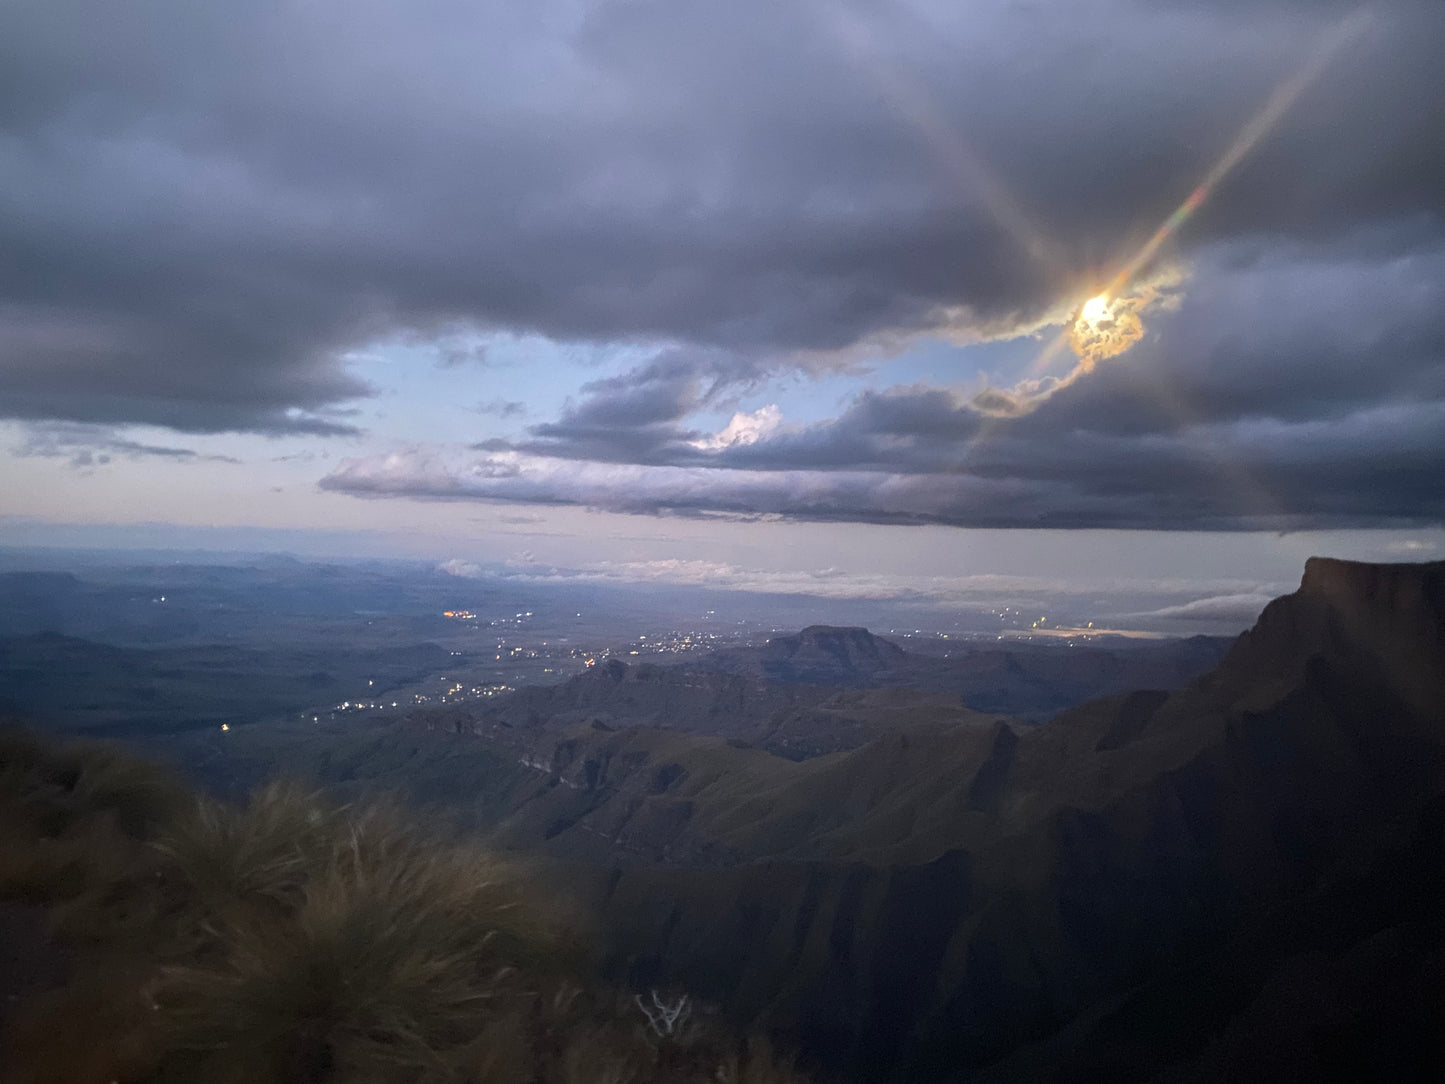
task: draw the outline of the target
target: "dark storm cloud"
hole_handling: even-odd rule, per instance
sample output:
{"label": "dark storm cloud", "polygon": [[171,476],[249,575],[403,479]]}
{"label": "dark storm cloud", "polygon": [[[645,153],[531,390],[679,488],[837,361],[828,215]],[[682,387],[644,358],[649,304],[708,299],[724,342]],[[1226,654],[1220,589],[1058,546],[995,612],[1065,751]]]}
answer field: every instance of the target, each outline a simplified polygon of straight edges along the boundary
{"label": "dark storm cloud", "polygon": [[[1048,449],[1004,441],[984,446],[969,468],[947,473],[891,473],[867,470],[763,470],[636,466],[549,459],[480,460],[456,465],[421,451],[346,462],[321,482],[324,489],[361,496],[573,504],[626,513],[782,517],[802,520],[1001,527],[1291,530],[1440,523],[1445,517],[1445,499],[1441,498],[1439,433],[1445,430],[1445,412],[1436,407],[1363,418],[1359,424],[1391,434],[1375,455],[1362,460],[1357,454],[1368,433],[1342,447],[1330,432],[1230,430],[1198,435],[1193,440],[1157,445],[1074,436]],[[1221,457],[1219,441],[1233,442],[1240,450]]]}
{"label": "dark storm cloud", "polygon": [[[369,392],[345,367],[344,351],[397,333],[439,337],[460,327],[529,330],[560,338],[672,340],[745,360],[963,325],[995,329],[1039,317],[1129,250],[1188,192],[1273,87],[1302,61],[1342,8],[1328,4],[898,5],[650,0],[632,3],[319,3],[197,4],[21,1],[0,10],[0,413],[13,417],[154,423],[182,430],[347,431],[336,406]],[[1369,26],[1188,227],[1186,244],[1261,233],[1312,241],[1412,216],[1420,233],[1438,235],[1445,190],[1445,86],[1438,77],[1445,13],[1437,2],[1375,4]],[[668,408],[700,393],[648,375],[643,394],[599,387],[537,440],[615,444],[606,409],[638,412],[652,448],[688,434]]]}

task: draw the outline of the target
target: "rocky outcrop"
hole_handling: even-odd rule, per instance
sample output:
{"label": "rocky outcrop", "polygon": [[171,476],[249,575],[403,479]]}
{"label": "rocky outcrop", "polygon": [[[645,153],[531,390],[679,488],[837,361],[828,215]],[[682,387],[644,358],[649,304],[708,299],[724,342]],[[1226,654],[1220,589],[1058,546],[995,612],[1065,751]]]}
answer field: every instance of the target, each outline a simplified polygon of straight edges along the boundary
{"label": "rocky outcrop", "polygon": [[1445,705],[1445,562],[1410,564],[1371,564],[1324,558],[1310,558],[1298,591],[1269,603],[1253,628],[1244,634],[1213,678],[1221,693],[1242,696],[1296,684],[1313,658],[1327,658],[1363,679],[1384,683],[1420,717],[1439,717]]}

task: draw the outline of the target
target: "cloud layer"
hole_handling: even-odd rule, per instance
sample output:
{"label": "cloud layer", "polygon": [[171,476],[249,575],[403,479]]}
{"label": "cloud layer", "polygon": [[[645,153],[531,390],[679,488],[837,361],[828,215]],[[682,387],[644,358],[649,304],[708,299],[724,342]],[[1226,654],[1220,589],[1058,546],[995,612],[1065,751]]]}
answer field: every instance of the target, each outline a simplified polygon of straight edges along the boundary
{"label": "cloud layer", "polygon": [[547,421],[510,394],[481,404],[486,415],[535,423],[504,442],[479,418],[477,448],[406,448],[353,458],[323,484],[353,494],[568,503],[636,511],[962,524],[1246,527],[1441,522],[1445,414],[1445,8],[1431,0],[1386,0],[1162,254],[1189,273],[1178,309],[1150,316],[1131,347],[1015,419],[988,420],[965,382],[859,390],[836,419],[798,427],[757,397],[779,373],[834,371],[929,336],[962,343],[1036,328],[1076,311],[1189,194],[1284,78],[1302,67],[1355,6],[1345,3],[1095,0],[1066,5],[656,0],[513,3],[264,0],[248,4],[12,3],[0,10],[0,373],[0,417],[107,427],[142,423],[186,432],[355,433],[355,404],[376,390],[347,366],[348,353],[398,336],[434,342],[449,371],[487,364],[475,335],[499,330],[594,343],[652,344],[653,359],[596,379]]}
{"label": "cloud layer", "polygon": [[[1090,579],[1076,576],[859,574],[832,568],[792,570],[750,568],[720,561],[677,559],[588,563],[563,567],[526,560],[488,565],[456,558],[440,563],[438,570],[456,576],[517,584],[635,586],[694,589],[858,603],[877,602],[924,611],[941,611],[979,630],[994,632],[1010,628],[1037,628],[1030,622],[1044,612],[1054,626],[1099,620],[1095,634],[1132,629],[1146,629],[1196,632],[1235,631],[1252,623],[1266,604],[1290,586],[1231,580],[1152,579],[1135,575]],[[1119,612],[1119,607],[1143,603],[1158,608],[1137,612]]]}
{"label": "cloud layer", "polygon": [[[1224,245],[1203,255],[1186,304],[1150,317],[1159,334],[1037,405],[1032,413],[1000,421],[979,412],[972,390],[918,385],[860,392],[837,418],[805,426],[789,426],[773,412],[739,413],[721,434],[699,436],[686,419],[716,388],[709,368],[679,356],[591,386],[560,421],[537,426],[520,442],[493,441],[461,456],[426,447],[349,460],[323,482],[326,487],[355,494],[568,503],[634,512],[789,516],[802,519],[1024,527],[1103,527],[1283,530],[1442,522],[1445,506],[1445,253],[1370,255],[1335,246],[1260,253]],[[731,429],[748,439],[722,440]]]}

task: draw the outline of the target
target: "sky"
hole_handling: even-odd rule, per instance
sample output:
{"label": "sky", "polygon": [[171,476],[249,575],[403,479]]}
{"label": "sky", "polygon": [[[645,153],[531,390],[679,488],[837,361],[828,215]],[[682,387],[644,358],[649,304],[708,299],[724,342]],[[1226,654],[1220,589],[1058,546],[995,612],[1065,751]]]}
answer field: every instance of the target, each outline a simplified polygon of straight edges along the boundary
{"label": "sky", "polygon": [[932,599],[951,606],[987,577],[1014,577],[1065,595],[1132,581],[1172,585],[1163,605],[1245,622],[1314,552],[1382,561],[1445,558],[1445,6],[1434,0],[1081,0],[949,3],[914,0],[539,0],[526,4],[449,0],[256,0],[250,4],[13,0],[0,7],[0,545],[139,544],[389,554],[543,569],[554,575]]}

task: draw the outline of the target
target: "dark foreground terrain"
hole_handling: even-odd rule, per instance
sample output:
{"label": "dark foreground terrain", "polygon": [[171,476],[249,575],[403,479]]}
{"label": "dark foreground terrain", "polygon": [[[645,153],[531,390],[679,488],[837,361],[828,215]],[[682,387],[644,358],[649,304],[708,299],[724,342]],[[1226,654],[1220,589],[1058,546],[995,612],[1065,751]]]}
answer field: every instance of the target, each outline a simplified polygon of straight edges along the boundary
{"label": "dark foreground terrain", "polygon": [[[1368,565],[1313,559],[1297,592],[1274,602],[1228,652],[1179,681],[1180,654],[1140,662],[1045,663],[1050,688],[1146,677],[1038,722],[977,697],[982,673],[1002,691],[1036,681],[1030,660],[922,660],[858,629],[816,629],[679,668],[604,659],[567,682],[482,702],[418,706],[393,718],[251,726],[171,744],[172,755],[207,760],[199,775],[220,792],[284,769],[365,810],[369,791],[396,790],[472,839],[424,845],[453,864],[526,861],[525,912],[561,905],[588,948],[586,967],[532,951],[529,930],[478,934],[518,976],[536,1050],[561,1050],[572,1032],[646,1027],[638,1013],[607,1016],[601,991],[664,991],[718,1010],[706,1059],[743,1056],[765,1036],[823,1081],[1436,1080],[1445,926],[1438,904],[1445,887],[1445,565]],[[199,989],[265,991],[276,976],[249,970],[248,953],[185,930],[195,876],[174,866],[176,827],[194,834],[190,796],[136,822],[82,771],[45,777],[43,815],[31,809],[34,768],[12,750],[4,773],[15,811],[4,853],[29,856],[5,882],[26,907],[6,912],[16,943],[33,941],[36,916],[48,908],[58,956],[29,959],[33,974],[104,958],[140,991],[165,990],[169,974],[202,975]],[[470,1046],[507,1014],[468,1007],[425,1042],[450,1052],[430,1067],[368,1077],[349,1067],[355,1028],[319,993],[306,1008],[310,1079],[566,1080],[542,1054],[484,1071]],[[336,851],[321,841],[267,913],[265,928],[284,942],[314,928],[307,907],[335,888]],[[216,1053],[185,1018],[167,1019],[149,1056],[103,1079],[159,1080],[175,1043]],[[587,1017],[553,1017],[534,998],[563,972],[588,991]],[[648,1080],[672,1053],[643,1033],[633,1069],[577,1079]],[[232,816],[232,848],[244,850],[269,821],[264,800]],[[391,1051],[388,1027],[417,1028],[395,1013],[364,1025],[365,1042]],[[44,1032],[45,1002],[32,1000],[11,1038]],[[98,854],[130,855],[148,878],[140,890]],[[257,904],[232,866],[221,880],[249,917]],[[773,1061],[756,1060],[747,1080],[778,1079]],[[406,928],[413,895],[383,928]],[[442,938],[446,959],[480,950]],[[133,961],[170,960],[158,973]]]}

